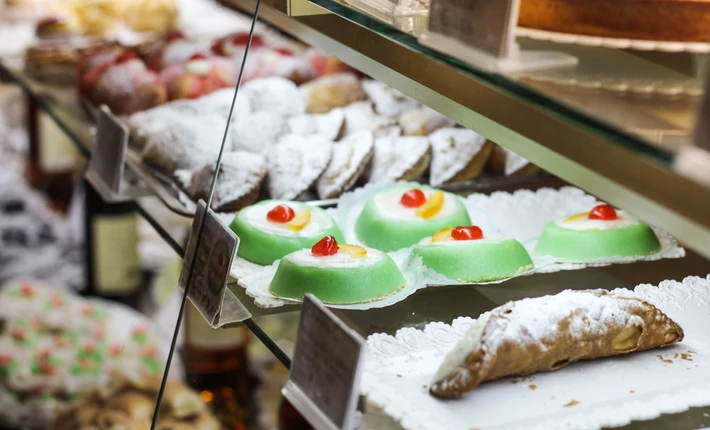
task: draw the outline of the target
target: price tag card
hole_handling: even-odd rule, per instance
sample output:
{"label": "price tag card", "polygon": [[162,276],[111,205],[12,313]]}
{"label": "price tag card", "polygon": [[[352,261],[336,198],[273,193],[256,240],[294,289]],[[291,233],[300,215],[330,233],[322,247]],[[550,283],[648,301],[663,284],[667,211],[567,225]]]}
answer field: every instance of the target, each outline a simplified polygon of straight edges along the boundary
{"label": "price tag card", "polygon": [[284,388],[284,395],[314,427],[320,430],[351,430],[356,420],[362,357],[364,352],[364,339],[346,325],[312,295],[308,294],[304,299],[289,380]]}
{"label": "price tag card", "polygon": [[514,30],[517,23],[519,0],[431,0],[428,28],[428,32],[451,38],[471,47],[503,59],[509,55],[514,41]]}
{"label": "price tag card", "polygon": [[120,196],[121,191],[121,182],[124,174],[125,158],[129,133],[125,125],[120,122],[110,111],[106,106],[101,106],[97,122],[95,143],[86,177],[106,201],[114,201],[123,200]]}
{"label": "price tag card", "polygon": [[[239,245],[239,237],[222,223],[211,209],[207,210],[205,200],[199,200],[191,231],[186,248],[179,280],[179,285],[184,291],[189,281],[189,298],[205,319],[209,323],[215,328],[230,322],[241,321],[252,316],[243,305],[227,288],[227,281],[231,266]],[[225,299],[229,300],[230,315],[223,319],[221,313]],[[204,215],[207,217],[201,237],[199,234]],[[190,279],[190,269],[194,258],[194,266]]]}

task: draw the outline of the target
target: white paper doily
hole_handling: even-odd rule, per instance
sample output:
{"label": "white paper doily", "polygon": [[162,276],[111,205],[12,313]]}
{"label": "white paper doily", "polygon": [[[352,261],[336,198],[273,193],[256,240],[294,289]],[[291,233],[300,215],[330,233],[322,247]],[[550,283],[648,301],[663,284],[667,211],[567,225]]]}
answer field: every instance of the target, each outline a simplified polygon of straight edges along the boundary
{"label": "white paper doily", "polygon": [[534,29],[522,27],[516,27],[516,37],[524,37],[536,40],[550,41],[556,43],[609,48],[618,49],[630,49],[646,51],[680,52],[697,53],[706,53],[710,52],[710,43],[692,42],[683,42],[640,40],[621,38],[590,36]]}
{"label": "white paper doily", "polygon": [[[663,247],[658,253],[644,257],[615,257],[594,259],[582,261],[562,261],[558,258],[535,255],[532,251],[547,221],[586,211],[600,202],[593,197],[574,187],[564,187],[558,190],[545,188],[536,191],[520,190],[513,193],[495,192],[490,195],[473,194],[462,200],[474,225],[478,225],[487,234],[496,232],[518,239],[530,252],[536,267],[517,276],[605,266],[611,264],[658,260],[662,258],[679,258],[685,256],[685,250],[677,245],[673,238],[661,230],[655,230]],[[335,305],[330,307],[361,310],[389,306],[406,298],[417,290],[429,286],[456,285],[461,283],[442,277],[421,264],[421,259],[410,259],[411,247],[388,253],[408,279],[407,287],[383,300],[355,305]],[[256,306],[270,308],[301,302],[274,297],[268,289],[278,264],[261,266],[236,257],[230,273],[255,301]],[[328,213],[336,220],[344,235],[347,243],[362,245],[355,235],[355,223],[366,202],[381,190],[393,185],[370,184],[341,196],[337,210],[329,208]],[[479,284],[495,284],[505,282],[506,279]]]}
{"label": "white paper doily", "polygon": [[648,420],[665,413],[678,413],[694,406],[710,405],[710,336],[706,335],[710,322],[710,275],[708,278],[688,277],[681,282],[664,281],[658,287],[645,284],[636,287],[635,292],[658,307],[683,327],[686,340],[672,347],[572,364],[554,372],[538,374],[524,378],[508,378],[483,384],[460,399],[447,401],[438,400],[428,394],[430,380],[444,357],[473,322],[471,318],[458,318],[450,325],[439,322],[429,324],[422,330],[407,328],[399,330],[395,336],[377,334],[369,336],[361,390],[373,404],[380,407],[408,430],[506,429],[545,430],[567,429],[590,430],[608,426],[623,426],[634,420]]}
{"label": "white paper doily", "polygon": [[558,190],[547,188],[543,188],[536,191],[518,190],[513,193],[495,192],[490,195],[472,194],[464,201],[473,224],[484,223],[497,232],[513,237],[522,243],[531,254],[536,266],[534,273],[548,273],[566,270],[578,270],[587,267],[598,267],[613,264],[622,264],[640,261],[653,261],[665,258],[680,258],[685,256],[685,251],[671,236],[659,229],[654,229],[662,246],[660,251],[652,255],[640,257],[613,257],[593,259],[582,261],[565,261],[558,258],[537,255],[532,252],[546,223],[549,221],[573,214],[584,212],[601,202],[576,187],[563,187]]}

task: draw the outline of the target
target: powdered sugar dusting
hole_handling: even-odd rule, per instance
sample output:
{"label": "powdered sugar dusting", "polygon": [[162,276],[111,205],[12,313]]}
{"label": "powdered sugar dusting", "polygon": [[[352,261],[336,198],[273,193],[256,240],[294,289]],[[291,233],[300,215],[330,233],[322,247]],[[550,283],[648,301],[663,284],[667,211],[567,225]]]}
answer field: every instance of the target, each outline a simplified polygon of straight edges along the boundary
{"label": "powdered sugar dusting", "polygon": [[[374,183],[380,183],[393,182],[404,179],[405,174],[409,173],[420,161],[429,154],[430,145],[427,137],[411,136],[405,137],[378,137],[375,141],[374,155],[371,168],[368,177],[368,181]],[[409,180],[414,180],[418,178],[405,178]],[[423,164],[423,168],[426,168],[427,164]],[[415,177],[417,172],[413,172]]]}
{"label": "powdered sugar dusting", "polygon": [[[261,184],[266,174],[266,160],[262,155],[241,151],[236,151],[223,154],[222,162],[217,180],[213,202],[213,207],[215,211],[231,210],[234,205],[239,205],[242,199],[253,193]],[[215,163],[213,162],[198,169],[192,176],[191,182],[187,188],[188,193],[196,200],[207,198],[215,170]]]}
{"label": "powdered sugar dusting", "polygon": [[378,81],[372,80],[363,80],[361,84],[364,91],[373,102],[375,107],[375,111],[379,114],[393,117],[397,117],[407,111],[417,108],[419,104],[414,100],[403,94],[397,90]]}
{"label": "powdered sugar dusting", "polygon": [[[555,295],[521,300],[507,303],[491,311],[484,328],[474,324],[469,331],[477,336],[465,335],[445,360],[433,380],[445,391],[451,384],[460,385],[461,379],[448,380],[447,376],[456,370],[460,371],[464,379],[468,378],[471,370],[465,367],[464,361],[469,353],[479,350],[484,352],[480,368],[485,380],[489,370],[488,366],[494,362],[497,352],[502,350],[504,344],[514,344],[523,351],[529,348],[540,348],[544,352],[564,334],[565,340],[578,345],[581,350],[583,345],[596,344],[609,341],[608,336],[609,331],[620,327],[645,326],[645,320],[635,312],[642,305],[640,297],[630,292],[619,293],[602,290],[590,290],[582,291],[567,290]],[[654,322],[661,323],[670,320],[658,310]]]}
{"label": "powdered sugar dusting", "polygon": [[430,182],[434,186],[438,186],[443,184],[450,180],[457,174],[463,170],[468,164],[481,150],[486,142],[486,138],[471,130],[462,128],[443,128],[438,130],[429,136],[433,151]]}
{"label": "powdered sugar dusting", "polygon": [[267,153],[276,142],[280,136],[286,132],[287,128],[285,117],[278,113],[267,111],[259,111],[243,117],[235,123],[233,132],[234,132],[235,149],[244,150],[256,153]]}
{"label": "powdered sugar dusting", "polygon": [[367,164],[370,160],[374,152],[374,140],[371,132],[367,131],[361,131],[357,133],[353,133],[334,145],[333,157],[328,167],[321,177],[318,181],[317,186],[318,194],[322,199],[333,198],[339,196],[344,191],[350,188],[357,180],[363,172]]}
{"label": "powdered sugar dusting", "polygon": [[288,119],[288,125],[291,132],[297,134],[306,136],[317,135],[325,139],[333,141],[339,136],[343,127],[344,117],[344,110],[337,108],[325,114],[305,114],[292,117]]}
{"label": "powdered sugar dusting", "polygon": [[428,135],[438,129],[445,127],[454,127],[456,123],[443,115],[425,106],[407,111],[398,117],[398,123],[403,130],[405,135]]}
{"label": "powdered sugar dusting", "polygon": [[244,84],[243,91],[248,94],[252,101],[252,107],[255,112],[264,111],[288,117],[305,113],[305,106],[298,89],[294,83],[282,77],[271,77],[269,78],[257,79]]}
{"label": "powdered sugar dusting", "polygon": [[162,55],[162,66],[165,67],[174,64],[186,62],[188,60],[195,54],[202,52],[206,50],[206,46],[195,41],[180,39],[168,44],[164,49]]}
{"label": "powdered sugar dusting", "polygon": [[[171,122],[169,126],[153,134],[148,138],[142,157],[145,162],[167,173],[180,169],[187,169],[191,170],[198,167],[207,162],[215,163],[221,143],[225,125],[224,120],[218,117],[206,117],[198,116],[193,118],[185,117],[177,122]],[[229,148],[233,147],[229,142]]]}
{"label": "powdered sugar dusting", "polygon": [[396,125],[395,120],[392,118],[377,114],[373,111],[371,102],[366,101],[351,104],[344,108],[345,116],[345,125],[344,134],[347,135],[363,130],[371,131],[376,136],[389,133],[391,127]]}
{"label": "powdered sugar dusting", "polygon": [[312,186],[325,170],[329,163],[332,155],[333,145],[329,140],[322,139],[317,136],[307,138],[293,134],[282,136],[275,147],[269,151],[267,161],[269,178],[268,183],[270,193],[272,198],[291,200],[297,198]]}

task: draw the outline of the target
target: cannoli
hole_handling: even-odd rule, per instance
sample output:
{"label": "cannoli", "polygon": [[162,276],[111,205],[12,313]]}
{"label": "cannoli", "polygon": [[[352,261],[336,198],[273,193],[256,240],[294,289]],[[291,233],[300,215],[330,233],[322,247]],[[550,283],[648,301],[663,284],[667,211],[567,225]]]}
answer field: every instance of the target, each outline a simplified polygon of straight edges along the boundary
{"label": "cannoli", "polygon": [[436,373],[430,391],[433,396],[444,398],[456,398],[473,389],[483,382],[509,376],[521,376],[558,369],[572,362],[617,355],[672,345],[682,340],[684,336],[682,328],[656,307],[628,292],[599,290],[567,290],[555,295],[510,302],[480,316],[446,358]]}

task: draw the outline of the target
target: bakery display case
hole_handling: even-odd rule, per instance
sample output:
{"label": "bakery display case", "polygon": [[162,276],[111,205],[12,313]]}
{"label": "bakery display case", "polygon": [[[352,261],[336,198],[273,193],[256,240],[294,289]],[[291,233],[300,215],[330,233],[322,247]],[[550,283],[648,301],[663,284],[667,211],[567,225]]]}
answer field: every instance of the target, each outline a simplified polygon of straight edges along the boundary
{"label": "bakery display case", "polygon": [[[148,387],[129,382],[101,398],[101,407],[86,418],[87,404],[76,403],[56,420],[95,420],[118,408],[145,418],[160,417],[162,427],[251,428],[246,328],[273,361],[291,367],[302,299],[310,292],[366,341],[360,392],[362,428],[700,428],[708,425],[706,310],[710,292],[710,187],[703,182],[702,157],[695,172],[681,169],[676,161],[694,147],[696,118],[704,97],[706,45],[691,25],[681,41],[662,36],[651,46],[643,33],[578,33],[576,27],[552,28],[533,19],[540,13],[524,8],[518,33],[520,49],[563,52],[578,59],[575,67],[513,73],[490,73],[420,44],[429,6],[425,1],[393,6],[371,1],[223,0],[213,2],[139,2],[161,19],[136,22],[140,16],[109,11],[111,30],[83,15],[39,20],[36,37],[23,53],[0,58],[0,78],[21,88],[35,110],[46,116],[88,161],[99,157],[96,123],[107,115],[126,130],[125,174],[121,177],[125,212],[137,212],[184,263],[185,283],[175,275],[164,283],[194,288],[193,272],[201,269],[208,282],[230,270],[217,315],[180,295],[165,344],[167,353],[153,351],[155,379],[161,379],[166,355],[183,358],[193,390],[170,381]],[[199,242],[212,240],[199,202],[205,200],[227,233],[240,239],[231,263],[201,250]],[[115,201],[104,209],[90,179],[86,202],[92,215],[121,215]],[[282,421],[302,419],[286,402],[281,407]],[[112,35],[123,25],[132,28],[131,39]],[[232,17],[211,28],[204,23],[217,16]],[[57,33],[66,38],[58,45],[44,43]],[[243,381],[235,390],[222,385],[226,379]],[[100,259],[101,247],[88,251]]]}

